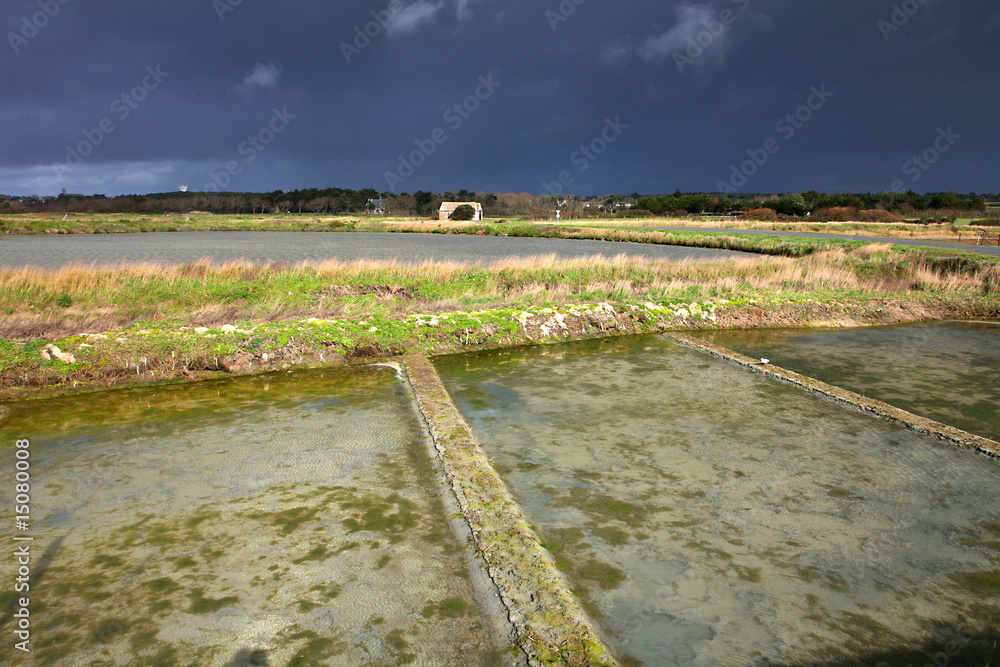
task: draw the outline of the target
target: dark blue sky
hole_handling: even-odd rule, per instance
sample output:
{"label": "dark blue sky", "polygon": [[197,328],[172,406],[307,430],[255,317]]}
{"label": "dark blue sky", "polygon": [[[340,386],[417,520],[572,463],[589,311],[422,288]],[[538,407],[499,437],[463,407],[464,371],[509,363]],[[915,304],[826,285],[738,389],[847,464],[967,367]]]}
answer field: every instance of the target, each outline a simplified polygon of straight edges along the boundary
{"label": "dark blue sky", "polygon": [[218,188],[242,191],[334,187],[405,191],[487,190],[541,194],[547,189],[582,194],[719,190],[720,185],[753,192],[915,190],[1000,191],[1000,5],[982,0],[829,1],[719,0],[712,2],[565,0],[353,0],[340,1],[178,0],[169,3],[134,0],[7,0],[0,11],[0,86],[0,193],[41,195],[69,192],[117,194]]}

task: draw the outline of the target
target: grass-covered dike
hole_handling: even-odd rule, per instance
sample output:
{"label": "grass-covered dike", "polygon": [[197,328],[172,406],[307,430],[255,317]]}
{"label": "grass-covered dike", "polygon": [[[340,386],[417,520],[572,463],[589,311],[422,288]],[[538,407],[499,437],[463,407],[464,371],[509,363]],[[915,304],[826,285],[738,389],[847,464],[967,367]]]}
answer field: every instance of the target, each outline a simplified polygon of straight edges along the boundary
{"label": "grass-covered dike", "polygon": [[615,230],[529,225],[443,225],[431,223],[379,223],[383,231],[522,235],[674,244],[751,251],[757,256],[717,261],[664,261],[615,257],[612,244],[607,257],[560,261],[551,256],[507,261],[486,267],[453,263],[410,265],[368,261],[257,265],[239,262],[217,265],[205,260],[181,266],[142,264],[113,268],[70,266],[54,272],[31,268],[0,270],[0,396],[9,399],[76,389],[272,370],[295,366],[352,363],[416,352],[427,354],[676,329],[723,327],[878,324],[955,317],[1000,318],[1000,264],[996,258],[932,249],[822,239],[639,230]]}
{"label": "grass-covered dike", "polygon": [[[443,231],[462,223],[429,221],[413,216],[350,214],[283,213],[263,214],[225,214],[194,211],[183,213],[122,213],[114,214],[71,212],[49,212],[0,213],[0,235],[100,234],[212,231],[369,231],[381,228],[431,227]],[[974,239],[978,230],[996,235],[997,218],[956,218],[951,222],[907,221],[894,222],[801,220],[776,222],[746,218],[720,218],[716,216],[697,215],[675,216],[654,216],[565,219],[561,226],[645,228],[661,226],[675,227],[717,228],[721,231],[760,230],[798,232],[819,232],[868,236],[911,238],[928,238],[957,241]],[[545,218],[535,215],[524,218],[488,219],[488,225],[506,230],[532,227]]]}

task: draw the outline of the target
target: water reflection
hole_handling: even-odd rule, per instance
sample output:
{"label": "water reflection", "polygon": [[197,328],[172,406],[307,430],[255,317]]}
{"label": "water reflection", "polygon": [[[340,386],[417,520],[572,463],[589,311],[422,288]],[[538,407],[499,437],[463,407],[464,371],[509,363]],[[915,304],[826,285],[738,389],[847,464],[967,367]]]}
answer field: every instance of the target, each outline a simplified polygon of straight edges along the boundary
{"label": "water reflection", "polygon": [[882,422],[704,355],[650,337],[444,358],[435,361],[448,388],[572,586],[621,654],[647,665],[811,664],[841,655],[856,660],[876,646],[886,649],[879,659],[926,643],[931,628],[941,624],[976,638],[1000,631],[1000,464]]}

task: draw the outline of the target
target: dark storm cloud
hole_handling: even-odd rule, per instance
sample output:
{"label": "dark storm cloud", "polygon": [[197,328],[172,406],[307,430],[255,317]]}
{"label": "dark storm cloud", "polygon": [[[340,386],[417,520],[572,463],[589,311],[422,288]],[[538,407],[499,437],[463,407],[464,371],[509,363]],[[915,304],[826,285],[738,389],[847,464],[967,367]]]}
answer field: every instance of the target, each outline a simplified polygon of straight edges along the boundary
{"label": "dark storm cloud", "polygon": [[[172,3],[11,0],[0,11],[0,69],[5,93],[0,100],[0,192],[52,194],[61,190],[114,193],[174,190],[181,183],[195,189],[227,179],[230,190],[265,190],[336,186],[400,191],[478,189],[540,193],[569,173],[568,191],[584,194],[712,190],[743,175],[747,191],[888,189],[895,180],[918,190],[998,190],[995,64],[1000,61],[1000,9],[976,0],[811,3],[771,0],[645,3],[590,0],[422,0],[268,3],[258,0],[181,0]],[[949,129],[957,137],[928,169],[904,169]],[[484,94],[482,79],[496,83]]]}

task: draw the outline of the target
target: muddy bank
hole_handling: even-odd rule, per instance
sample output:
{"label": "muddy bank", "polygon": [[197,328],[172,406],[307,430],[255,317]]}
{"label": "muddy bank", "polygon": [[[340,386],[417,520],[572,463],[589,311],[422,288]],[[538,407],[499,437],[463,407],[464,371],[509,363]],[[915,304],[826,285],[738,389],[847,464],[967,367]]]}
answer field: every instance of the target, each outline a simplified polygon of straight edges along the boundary
{"label": "muddy bank", "polygon": [[942,301],[934,303],[885,299],[856,304],[814,301],[746,301],[706,300],[699,303],[626,305],[604,303],[552,308],[509,309],[410,316],[403,321],[378,323],[383,330],[392,327],[391,336],[379,338],[367,332],[378,327],[350,332],[355,323],[309,319],[257,325],[254,329],[240,329],[231,325],[173,331],[135,331],[74,336],[53,344],[23,343],[16,358],[0,370],[0,400],[12,400],[84,390],[261,373],[291,368],[350,365],[415,353],[432,355],[586,339],[671,331],[742,328],[871,326],[951,319],[1000,319],[1000,307],[988,301]]}

